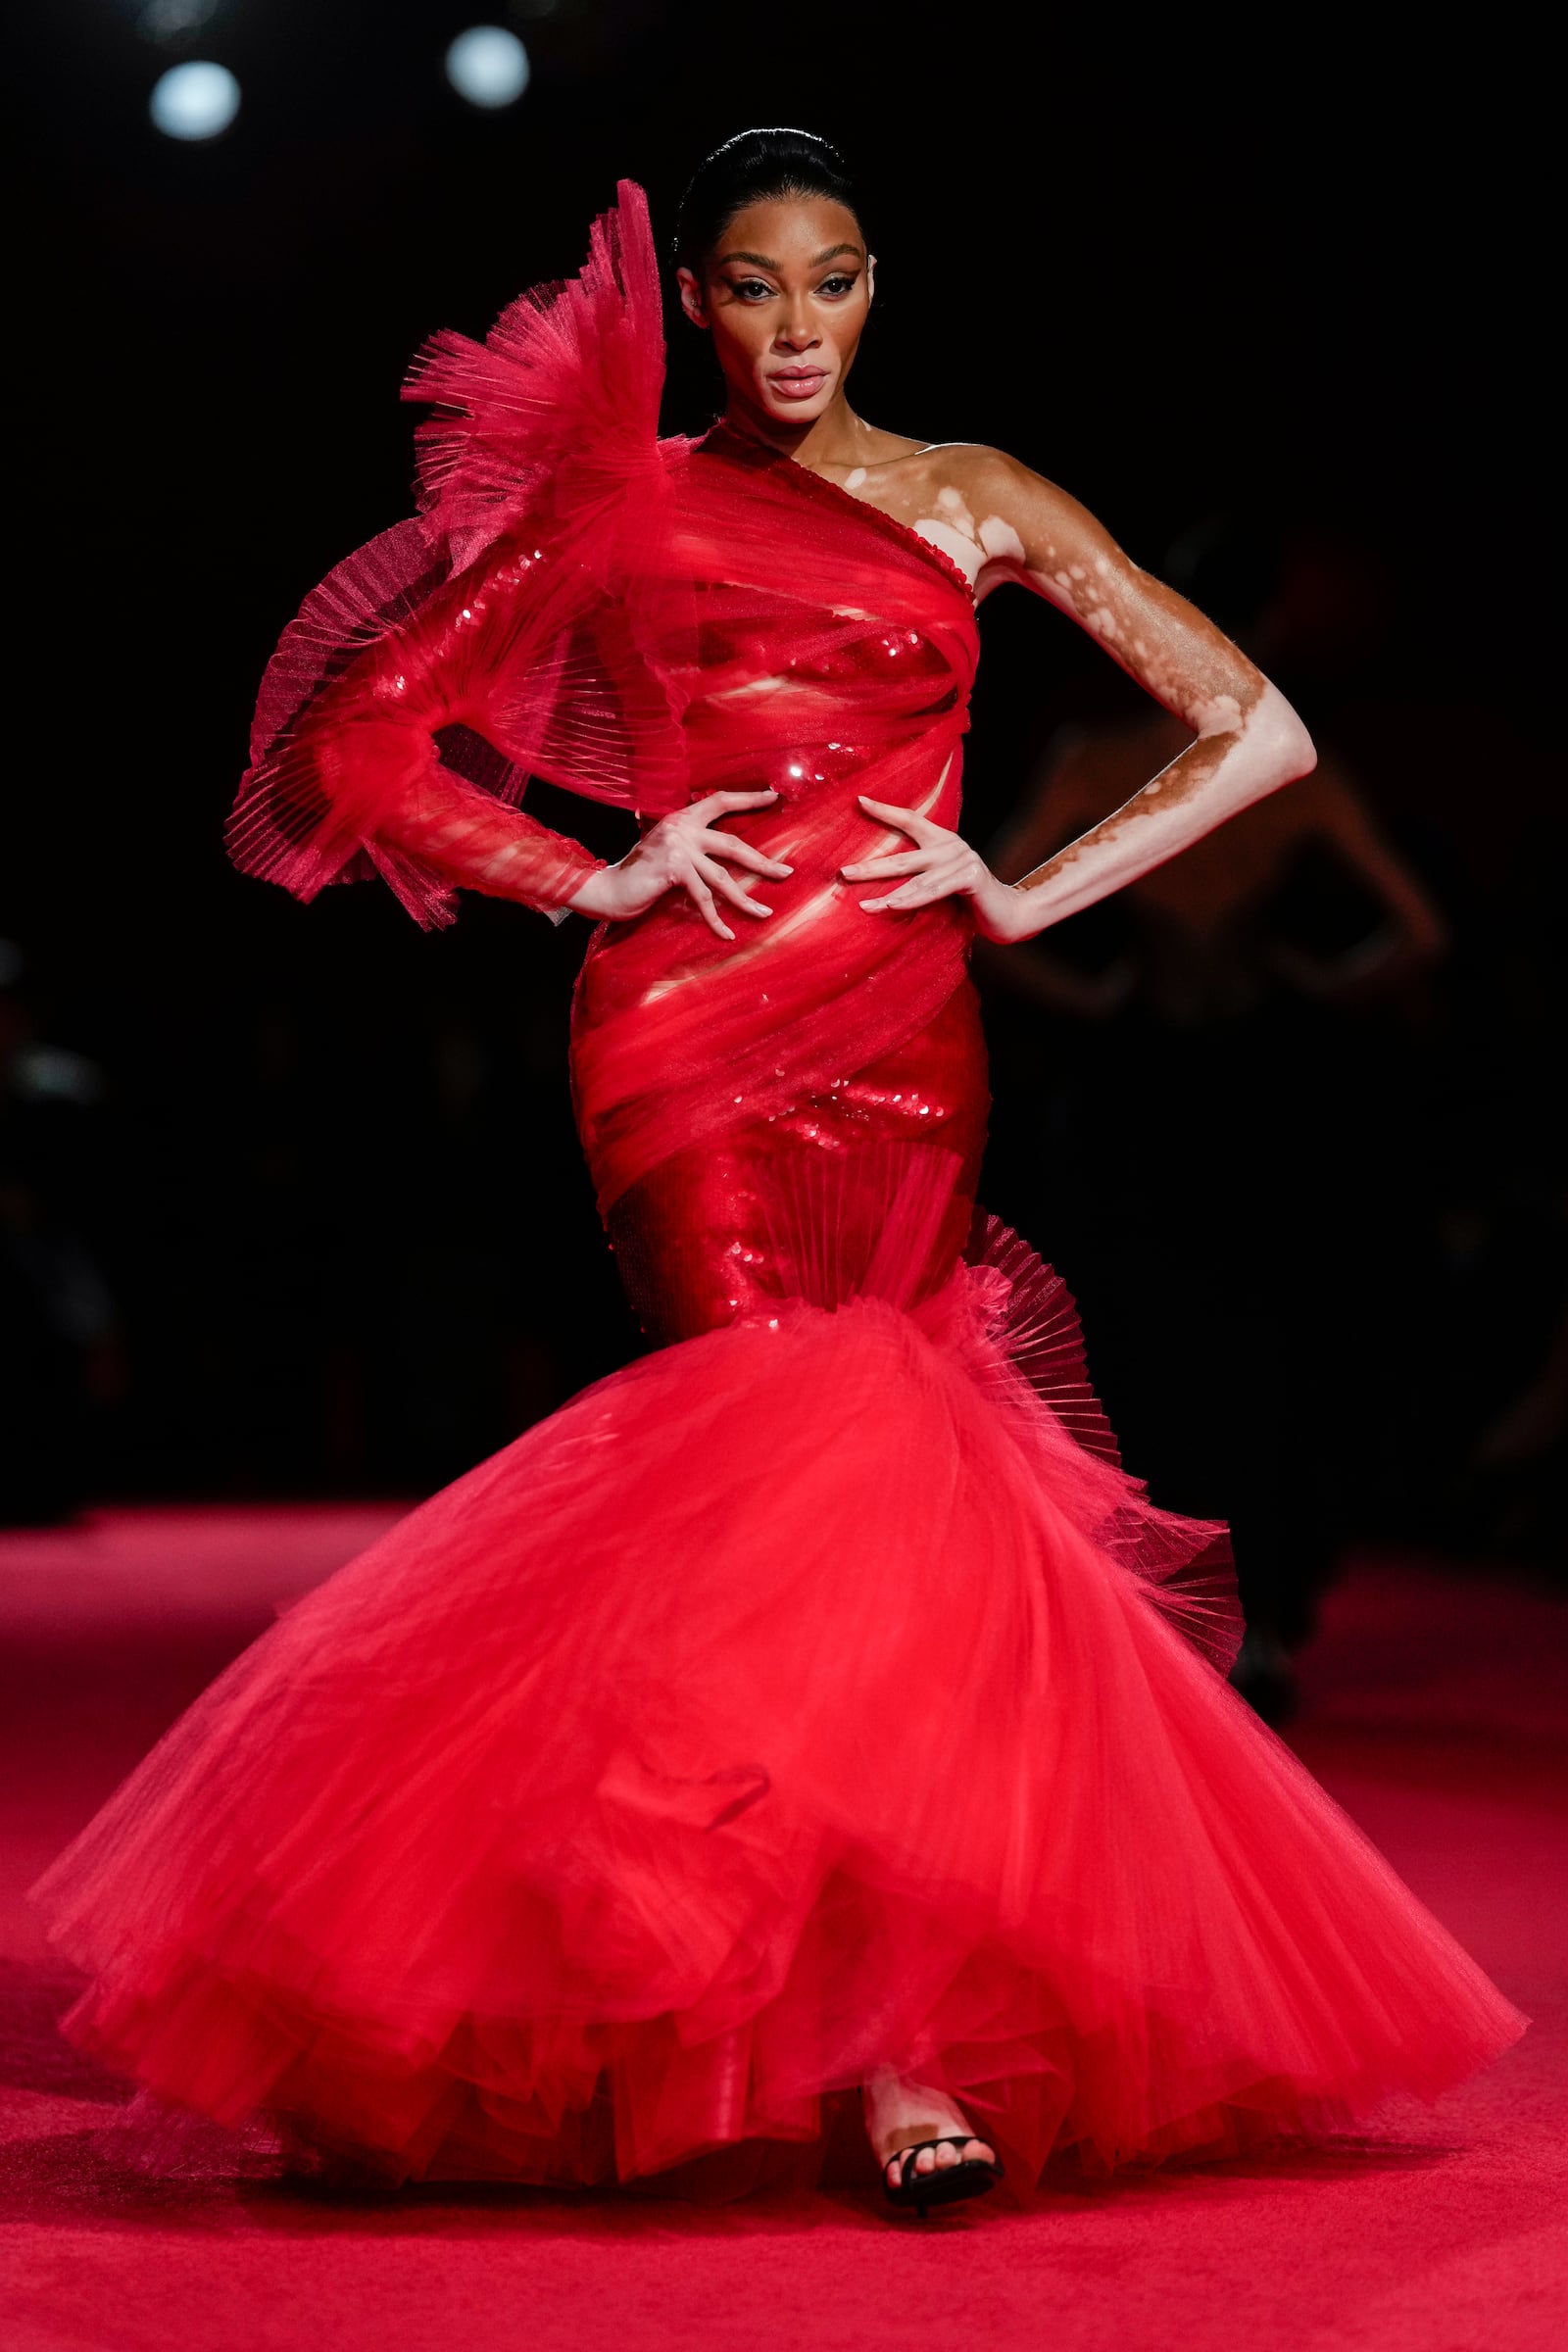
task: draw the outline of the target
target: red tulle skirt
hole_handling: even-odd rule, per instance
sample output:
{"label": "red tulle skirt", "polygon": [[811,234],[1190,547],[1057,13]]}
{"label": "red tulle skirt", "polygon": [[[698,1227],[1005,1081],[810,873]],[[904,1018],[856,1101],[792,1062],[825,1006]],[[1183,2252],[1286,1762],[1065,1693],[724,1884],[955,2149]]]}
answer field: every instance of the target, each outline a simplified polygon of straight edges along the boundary
{"label": "red tulle skirt", "polygon": [[1324,2128],[1393,2088],[1434,2093],[1511,2042],[1524,2023],[1164,1613],[1146,1571],[1162,1530],[1135,1488],[1038,1399],[997,1316],[1010,1236],[921,1304],[867,1295],[830,1311],[799,1300],[652,1354],[597,1387],[423,1506],[277,1623],[170,1735],[39,1889],[61,1945],[94,1975],[70,2031],[166,2096],[226,2119],[263,2107],[394,2177],[483,2177],[558,2182],[645,2175],[746,2140],[816,2138],[827,2100],[885,2063],[956,2093],[1023,2179],[1064,2150],[1097,2167]]}

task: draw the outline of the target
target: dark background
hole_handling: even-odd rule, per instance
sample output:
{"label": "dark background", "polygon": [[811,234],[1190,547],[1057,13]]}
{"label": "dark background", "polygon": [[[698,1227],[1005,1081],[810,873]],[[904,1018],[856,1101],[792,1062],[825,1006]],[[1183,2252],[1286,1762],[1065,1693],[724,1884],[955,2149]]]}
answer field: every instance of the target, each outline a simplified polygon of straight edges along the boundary
{"label": "dark background", "polygon": [[[1311,1041],[1301,1148],[1278,1188],[1244,1141],[1250,1098],[1214,1129],[1142,1098],[1149,1044],[1061,1031],[993,995],[999,1122],[990,1196],[1085,1292],[1094,1361],[1146,1467],[1161,1453],[1152,1359],[1130,1350],[1092,1214],[1097,1108],[1114,1092],[1123,1198],[1202,1186],[1256,1272],[1267,1329],[1312,1376],[1311,1450],[1327,1449],[1331,1549],[1356,1534],[1550,1559],[1553,1439],[1502,1472],[1478,1466],[1481,1434],[1542,1371],[1563,1297],[1565,1181],[1552,1120],[1563,992],[1555,908],[1560,851],[1536,388],[1546,264],[1532,238],[1542,60],[1505,15],[1468,22],[1191,9],[1158,25],[1119,12],[670,7],[608,0],[491,12],[529,43],[533,83],[515,108],[482,115],[445,86],[441,53],[474,9],[390,0],[229,0],[183,45],[145,39],[130,0],[16,0],[12,47],[12,691],[0,934],[16,945],[4,997],[8,1511],[40,1517],[94,1494],[416,1491],[454,1473],[640,1344],[618,1296],[569,1125],[564,1005],[586,931],[473,899],[451,933],[422,937],[383,892],[336,890],[309,910],[228,870],[220,846],[258,676],[298,599],[346,550],[410,510],[411,425],[396,389],[413,349],[440,323],[478,332],[525,282],[571,271],[618,174],[643,179],[662,232],[699,155],[749,122],[805,122],[848,148],[867,188],[880,296],[855,388],[859,408],[896,430],[996,441],[1069,487],[1148,564],[1203,517],[1236,519],[1319,565],[1328,615],[1285,681],[1447,914],[1454,946],[1441,968],[1355,1005]],[[1095,648],[1030,598],[990,603],[969,773],[972,837],[990,839],[1061,722],[1122,710],[1129,690]],[[1226,1345],[1183,1356],[1211,1277],[1165,1242],[1156,1204],[1141,1245],[1186,1411],[1228,1421],[1244,1394],[1298,1410]],[[146,120],[147,91],[179,54],[220,58],[243,86],[237,124],[210,146],[169,142]],[[676,334],[667,425],[692,430],[713,413],[705,353]],[[1167,1443],[1155,1488],[1176,1503],[1231,1510],[1224,1464],[1194,1494]],[[567,817],[603,848],[617,820],[580,809]]]}

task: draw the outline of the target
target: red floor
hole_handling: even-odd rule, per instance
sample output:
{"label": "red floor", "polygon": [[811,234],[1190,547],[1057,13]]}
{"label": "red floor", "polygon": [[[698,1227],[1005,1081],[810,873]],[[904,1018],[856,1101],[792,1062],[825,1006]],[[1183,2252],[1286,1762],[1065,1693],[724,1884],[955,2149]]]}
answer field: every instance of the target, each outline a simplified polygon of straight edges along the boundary
{"label": "red floor", "polygon": [[1335,1595],[1310,1668],[1299,1750],[1415,1886],[1538,2023],[1493,2074],[1431,2109],[1399,2109],[1317,2156],[1156,2176],[1018,2210],[971,2208],[918,2230],[849,2195],[780,2197],[714,2211],[643,2198],[553,2199],[530,2193],[417,2194],[383,2203],[324,2202],[278,2183],[273,2162],[220,2132],[172,2135],[59,2041],[51,2024],[68,1986],[45,1956],[22,1890],[173,1712],[285,1598],[360,1548],[391,1514],[371,1507],[112,1512],[71,1532],[0,1536],[0,1619],[7,1702],[0,1717],[0,2337],[9,2352],[294,2352],[639,2351],[650,2346],[731,2352],[868,2346],[1226,2351],[1562,2352],[1568,2323],[1568,1606],[1519,1583],[1470,1580],[1413,1562],[1367,1562]]}

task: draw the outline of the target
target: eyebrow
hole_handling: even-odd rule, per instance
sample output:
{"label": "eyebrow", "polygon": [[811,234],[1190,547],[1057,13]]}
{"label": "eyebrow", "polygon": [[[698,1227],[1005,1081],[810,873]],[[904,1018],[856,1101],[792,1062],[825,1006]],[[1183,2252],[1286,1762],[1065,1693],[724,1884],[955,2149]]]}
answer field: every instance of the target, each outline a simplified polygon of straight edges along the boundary
{"label": "eyebrow", "polygon": [[[735,251],[720,257],[719,268],[734,262],[749,263],[777,274],[782,274],[782,267],[775,261],[756,253],[745,251]],[[808,267],[814,269],[845,253],[863,259],[862,249],[851,242],[845,241],[826,249],[812,258]]]}

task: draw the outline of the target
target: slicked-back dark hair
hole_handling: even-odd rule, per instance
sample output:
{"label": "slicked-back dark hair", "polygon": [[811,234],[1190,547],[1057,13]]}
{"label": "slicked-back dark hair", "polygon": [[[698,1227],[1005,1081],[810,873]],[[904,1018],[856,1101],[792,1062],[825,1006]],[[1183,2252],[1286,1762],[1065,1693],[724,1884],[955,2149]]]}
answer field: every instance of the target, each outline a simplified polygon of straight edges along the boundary
{"label": "slicked-back dark hair", "polygon": [[755,202],[792,195],[822,195],[845,206],[861,222],[858,195],[844,159],[830,143],[809,132],[794,127],[765,127],[743,131],[714,149],[696,170],[681,201],[674,235],[674,260],[701,275],[704,264],[736,215]]}

